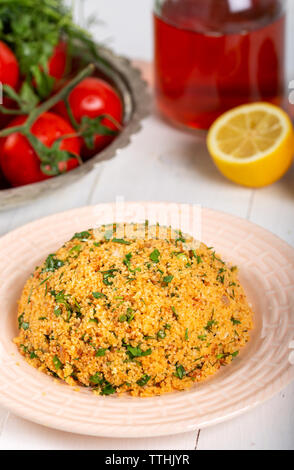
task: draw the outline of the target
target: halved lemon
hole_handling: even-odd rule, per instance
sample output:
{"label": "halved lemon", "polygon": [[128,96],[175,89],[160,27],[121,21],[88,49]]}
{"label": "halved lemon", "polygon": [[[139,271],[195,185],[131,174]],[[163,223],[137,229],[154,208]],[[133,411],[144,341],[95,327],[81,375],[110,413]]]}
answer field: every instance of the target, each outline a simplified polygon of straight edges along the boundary
{"label": "halved lemon", "polygon": [[279,107],[267,103],[259,102],[237,107],[225,113],[214,122],[209,131],[207,138],[208,149],[217,167],[227,178],[239,184],[251,187],[260,187],[271,184],[281,178],[289,168],[293,160],[294,150],[294,135],[292,122],[287,114]]}

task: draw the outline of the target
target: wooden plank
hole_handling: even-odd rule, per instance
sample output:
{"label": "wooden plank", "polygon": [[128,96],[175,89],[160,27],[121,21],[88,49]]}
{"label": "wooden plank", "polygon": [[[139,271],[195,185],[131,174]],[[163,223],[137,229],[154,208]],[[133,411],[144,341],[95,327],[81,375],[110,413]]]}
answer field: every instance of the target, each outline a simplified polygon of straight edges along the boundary
{"label": "wooden plank", "polygon": [[269,401],[247,412],[239,417],[227,422],[205,429],[201,430],[197,448],[199,450],[294,450],[294,431],[293,427],[294,417],[294,382],[285,389]]}
{"label": "wooden plank", "polygon": [[293,165],[289,172],[278,182],[271,186],[255,191],[250,212],[250,220],[262,226],[271,231],[289,243],[294,246],[294,187],[293,183],[294,179],[294,167]]}
{"label": "wooden plank", "polygon": [[105,168],[100,179],[100,183],[95,189],[91,198],[91,203],[113,201],[118,196],[122,196],[127,200],[137,201],[144,200],[187,202],[201,204],[208,207],[228,212],[240,216],[246,217],[252,193],[251,189],[241,187],[227,181],[217,170],[207,152],[203,135],[185,132],[172,128],[156,116],[152,116],[145,120],[143,130],[132,138],[132,144],[125,149],[120,150],[116,159],[111,161]]}
{"label": "wooden plank", "polygon": [[7,420],[5,428],[0,436],[0,450],[5,449],[56,450],[122,450],[143,449],[148,450],[175,449],[180,449],[189,450],[194,449],[197,433],[193,432],[172,436],[141,439],[121,439],[101,438],[68,433],[41,426],[22,419],[11,414]]}

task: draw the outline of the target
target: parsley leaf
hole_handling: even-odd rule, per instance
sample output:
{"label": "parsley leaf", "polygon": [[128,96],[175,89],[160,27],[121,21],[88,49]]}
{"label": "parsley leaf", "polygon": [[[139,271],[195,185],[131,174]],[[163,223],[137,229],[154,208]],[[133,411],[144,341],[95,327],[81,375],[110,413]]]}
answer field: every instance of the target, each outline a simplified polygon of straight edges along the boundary
{"label": "parsley leaf", "polygon": [[113,394],[117,391],[116,390],[110,383],[107,383],[102,389],[100,393],[102,395],[108,395]]}
{"label": "parsley leaf", "polygon": [[163,283],[167,285],[173,280],[174,276],[172,275],[167,275],[169,276],[165,276],[163,279]]}
{"label": "parsley leaf", "polygon": [[140,345],[139,345],[136,347],[132,347],[131,345],[127,345],[127,353],[131,359],[132,359],[136,357],[141,357],[149,355],[153,352],[152,351],[150,348],[145,351],[142,351]]}
{"label": "parsley leaf", "polygon": [[92,292],[93,297],[97,299],[102,298],[106,298],[108,297],[104,294],[100,292]]}
{"label": "parsley leaf", "polygon": [[64,261],[60,260],[55,257],[55,254],[50,254],[47,258],[45,262],[45,266],[42,271],[43,272],[53,272],[57,270],[64,265]]}
{"label": "parsley leaf", "polygon": [[97,372],[94,375],[90,376],[89,381],[94,384],[97,385],[98,385],[102,384],[104,380],[102,374],[101,374]]}
{"label": "parsley leaf", "polygon": [[96,357],[100,357],[105,356],[105,354],[107,350],[107,348],[100,348],[96,351],[95,355]]}
{"label": "parsley leaf", "polygon": [[62,364],[58,357],[55,355],[53,358],[53,363],[56,370],[59,370],[62,366]]}
{"label": "parsley leaf", "polygon": [[149,258],[150,256],[151,261],[153,261],[155,263],[159,263],[159,259],[160,253],[158,249],[156,249],[150,254]]}
{"label": "parsley leaf", "polygon": [[18,317],[18,321],[19,329],[27,330],[29,327],[29,323],[24,321],[23,319],[24,317],[24,313],[23,313]]}
{"label": "parsley leaf", "polygon": [[110,286],[114,283],[108,279],[116,277],[115,276],[115,274],[113,274],[119,270],[113,268],[105,271],[101,271],[101,272],[103,275],[103,283],[108,286]]}
{"label": "parsley leaf", "polygon": [[146,374],[144,374],[136,383],[140,386],[145,386],[148,382],[150,379],[152,377]]}
{"label": "parsley leaf", "polygon": [[186,372],[183,366],[181,365],[177,366],[176,365],[176,369],[175,376],[182,380],[183,378],[186,374]]}
{"label": "parsley leaf", "polygon": [[115,243],[123,244],[128,245],[129,245],[132,243],[128,241],[123,239],[113,238],[111,241]]}
{"label": "parsley leaf", "polygon": [[87,239],[91,237],[91,233],[88,231],[83,231],[79,233],[75,233],[73,237],[72,236],[72,240],[74,239],[78,239],[82,241],[87,241]]}

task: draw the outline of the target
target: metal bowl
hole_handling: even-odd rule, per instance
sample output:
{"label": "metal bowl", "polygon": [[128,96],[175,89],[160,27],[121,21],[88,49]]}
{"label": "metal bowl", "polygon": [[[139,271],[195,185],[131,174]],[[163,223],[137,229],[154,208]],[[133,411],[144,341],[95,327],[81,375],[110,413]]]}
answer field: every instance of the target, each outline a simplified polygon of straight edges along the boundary
{"label": "metal bowl", "polygon": [[99,47],[99,55],[103,60],[96,64],[97,69],[112,82],[120,94],[123,102],[124,110],[124,126],[122,130],[119,134],[107,147],[75,169],[67,173],[36,183],[15,188],[0,189],[0,210],[2,210],[23,204],[33,199],[46,192],[54,190],[74,182],[93,169],[100,162],[110,159],[115,156],[117,150],[126,146],[129,144],[131,135],[137,132],[141,129],[141,120],[149,114],[150,97],[148,93],[146,82],[142,79],[140,71],[132,66],[129,60],[123,57],[118,56],[108,49],[103,47]]}

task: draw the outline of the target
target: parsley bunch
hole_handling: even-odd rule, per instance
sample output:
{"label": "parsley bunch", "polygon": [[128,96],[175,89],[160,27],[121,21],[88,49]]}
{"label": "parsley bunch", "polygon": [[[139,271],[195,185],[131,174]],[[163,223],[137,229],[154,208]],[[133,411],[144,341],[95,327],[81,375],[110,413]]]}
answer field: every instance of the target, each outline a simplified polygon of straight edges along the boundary
{"label": "parsley bunch", "polygon": [[89,33],[78,26],[73,21],[72,12],[70,8],[66,7],[63,0],[1,0],[0,9],[0,40],[5,41],[14,52],[18,60],[21,74],[25,77],[24,93],[31,93],[33,99],[33,91],[31,86],[32,80],[36,85],[36,90],[39,98],[43,99],[47,97],[51,94],[54,82],[54,79],[48,75],[48,60],[52,55],[55,47],[62,38],[66,41],[68,49],[68,56],[70,60],[72,45],[76,40],[88,47],[94,58],[98,57],[95,49],[95,45]]}

